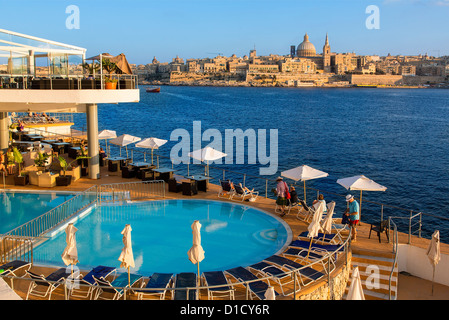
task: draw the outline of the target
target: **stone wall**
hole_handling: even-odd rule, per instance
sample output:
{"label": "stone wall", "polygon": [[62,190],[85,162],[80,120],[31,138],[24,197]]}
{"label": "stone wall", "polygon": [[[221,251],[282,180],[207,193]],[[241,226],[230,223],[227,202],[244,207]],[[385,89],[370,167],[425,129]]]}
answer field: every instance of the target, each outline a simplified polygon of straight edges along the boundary
{"label": "stone wall", "polygon": [[350,83],[354,85],[402,85],[403,83],[403,79],[402,75],[366,75],[350,74],[349,79]]}

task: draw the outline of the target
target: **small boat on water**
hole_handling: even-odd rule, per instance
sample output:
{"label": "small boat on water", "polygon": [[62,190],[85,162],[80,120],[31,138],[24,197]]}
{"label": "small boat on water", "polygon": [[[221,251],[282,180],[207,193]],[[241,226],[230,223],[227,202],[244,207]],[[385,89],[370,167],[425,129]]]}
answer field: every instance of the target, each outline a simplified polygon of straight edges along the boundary
{"label": "small boat on water", "polygon": [[146,89],[146,93],[147,92],[159,93],[160,91],[160,87],[147,87]]}

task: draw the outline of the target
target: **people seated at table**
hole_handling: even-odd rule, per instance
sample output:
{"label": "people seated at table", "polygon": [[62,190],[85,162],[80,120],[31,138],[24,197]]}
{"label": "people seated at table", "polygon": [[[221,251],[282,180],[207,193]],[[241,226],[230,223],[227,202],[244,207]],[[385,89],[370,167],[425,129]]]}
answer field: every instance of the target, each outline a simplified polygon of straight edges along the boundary
{"label": "people seated at table", "polygon": [[104,166],[105,160],[107,159],[107,155],[103,148],[101,146],[99,151],[100,161],[100,166]]}
{"label": "people seated at table", "polygon": [[5,156],[3,152],[4,151],[0,151],[0,171],[4,172],[4,175],[7,176],[8,176],[8,174],[7,170],[5,166]]}

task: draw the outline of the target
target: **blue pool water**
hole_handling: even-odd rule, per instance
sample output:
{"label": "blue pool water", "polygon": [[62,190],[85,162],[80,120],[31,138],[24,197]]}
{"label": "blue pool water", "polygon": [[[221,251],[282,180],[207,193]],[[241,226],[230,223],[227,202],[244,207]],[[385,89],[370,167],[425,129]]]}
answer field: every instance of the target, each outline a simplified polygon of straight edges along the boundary
{"label": "blue pool water", "polygon": [[73,194],[65,194],[52,192],[46,193],[34,193],[12,192],[2,192],[0,195],[0,234],[5,233],[39,216],[49,211],[53,208],[73,197]]}
{"label": "blue pool water", "polygon": [[[199,220],[202,226],[201,231],[202,245],[205,252],[205,258],[200,264],[200,271],[223,270],[241,265],[245,266],[257,262],[279,251],[289,238],[287,230],[281,221],[266,213],[243,205],[217,201],[193,200],[167,200],[129,204],[118,206],[103,206],[94,208],[91,212],[75,223],[77,230],[76,236],[79,262],[78,267],[87,269],[100,265],[120,267],[118,258],[123,247],[121,232],[127,223],[131,225],[133,251],[136,267],[130,270],[143,275],[149,275],[155,272],[197,272],[196,266],[189,261],[187,254],[192,245],[192,234],[191,225],[194,220]],[[39,263],[64,266],[61,255],[66,245],[64,230],[34,250],[34,262]]]}

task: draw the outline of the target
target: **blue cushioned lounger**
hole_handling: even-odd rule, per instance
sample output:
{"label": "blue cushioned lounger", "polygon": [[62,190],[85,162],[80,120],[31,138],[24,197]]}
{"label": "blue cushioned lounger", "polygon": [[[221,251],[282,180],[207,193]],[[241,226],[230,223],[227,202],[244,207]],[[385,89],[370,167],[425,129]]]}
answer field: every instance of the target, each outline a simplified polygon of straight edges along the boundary
{"label": "blue cushioned lounger", "polygon": [[[279,285],[284,296],[286,295],[284,291],[284,286],[294,282],[294,278],[290,274],[274,265],[269,263],[262,261],[255,264],[249,266],[248,269],[252,269],[261,274],[264,277],[269,276],[273,277],[269,280],[275,280]],[[298,286],[297,289],[300,289],[299,283],[297,282]]]}
{"label": "blue cushioned lounger", "polygon": [[[319,250],[324,251],[330,252],[339,251],[344,251],[344,246],[339,245],[327,244],[326,245],[322,244],[317,244],[312,242],[311,249],[313,251]],[[309,249],[310,245],[310,241],[298,240],[293,240],[289,245],[289,247],[298,247],[300,248]]]}
{"label": "blue cushioned lounger", "polygon": [[[57,270],[52,273],[46,277],[42,275],[38,275],[28,270],[26,272],[30,277],[34,281],[30,281],[30,283],[26,298],[27,301],[30,294],[35,295],[41,297],[46,297],[48,294],[48,298],[50,301],[52,292],[66,279],[71,275],[70,270],[68,273],[65,267]],[[38,286],[46,288],[45,292],[37,290]]]}
{"label": "blue cushioned lounger", "polygon": [[[333,241],[337,238],[338,238],[337,234],[332,234],[318,233],[318,235],[317,236],[312,238],[314,240],[331,243]],[[311,239],[306,236],[309,234],[308,233],[308,231],[306,231],[299,234],[298,238]]]}
{"label": "blue cushioned lounger", "polygon": [[293,270],[302,268],[298,271],[300,275],[304,276],[309,279],[315,281],[319,279],[325,275],[321,272],[314,269],[310,267],[304,267],[303,265],[281,256],[275,255],[271,256],[263,260],[272,263],[280,267],[285,267],[290,269]]}
{"label": "blue cushioned lounger", "polygon": [[[181,288],[174,291],[174,300],[197,300],[197,289],[192,289],[197,287],[197,275],[194,273],[178,273],[175,278],[175,288]],[[188,296],[187,295],[187,289],[183,288],[190,288]]]}
{"label": "blue cushioned lounger", "polygon": [[[234,289],[229,285],[228,281],[225,276],[223,271],[212,271],[208,272],[203,272],[203,277],[208,287],[208,300],[213,299],[214,295],[219,296],[229,296],[231,300],[234,300]],[[213,288],[209,288],[209,286],[220,286]]]}
{"label": "blue cushioned lounger", "polygon": [[123,288],[128,286],[129,283],[131,288],[136,282],[143,278],[141,275],[131,273],[128,279],[128,273],[122,273],[115,279],[111,282],[103,278],[98,278],[93,276],[98,286],[97,291],[95,295],[95,300],[100,299],[106,299],[100,295],[104,292],[111,293],[114,293],[113,300],[117,300],[125,293]]}
{"label": "blue cushioned lounger", "polygon": [[[240,266],[238,267],[226,270],[225,272],[229,274],[239,281],[250,281],[257,280],[259,281],[250,282],[246,283],[251,293],[252,293],[256,296],[261,300],[265,300],[265,293],[269,287],[267,283],[264,282],[248,270]],[[279,293],[275,292],[277,296],[277,294]]]}
{"label": "blue cushioned lounger", "polygon": [[[81,285],[79,289],[74,288],[69,291],[69,295],[77,297],[86,298],[92,298],[92,294],[94,290],[97,283],[94,278],[94,276],[97,278],[105,278],[117,270],[115,267],[111,267],[99,265],[91,270],[91,271],[79,280]],[[88,290],[82,290],[84,286]]]}
{"label": "blue cushioned lounger", "polygon": [[[163,300],[165,299],[166,290],[170,285],[171,281],[173,277],[173,273],[153,273],[144,287],[146,290],[135,290],[138,294],[138,300],[142,300],[147,297],[152,296],[159,296],[160,299]],[[154,288],[156,290],[150,290]]]}
{"label": "blue cushioned lounger", "polygon": [[[10,262],[9,262],[0,266],[0,274],[4,276],[8,275],[16,277],[18,277],[18,271],[23,269],[28,270],[31,268],[31,263],[29,262],[19,260],[15,260]],[[11,288],[14,289],[13,278],[11,278]]]}

